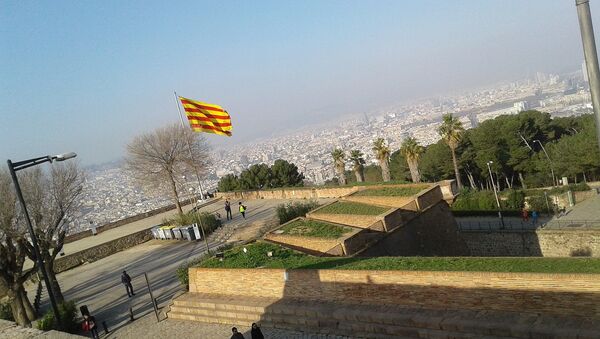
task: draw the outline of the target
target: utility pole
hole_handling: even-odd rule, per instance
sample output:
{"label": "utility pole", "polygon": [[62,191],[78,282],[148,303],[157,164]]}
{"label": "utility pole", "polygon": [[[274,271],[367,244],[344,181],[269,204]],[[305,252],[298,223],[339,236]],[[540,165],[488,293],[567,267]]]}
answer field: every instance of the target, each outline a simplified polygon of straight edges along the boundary
{"label": "utility pole", "polygon": [[598,146],[600,147],[600,72],[595,41],[593,26],[589,4],[589,0],[575,0],[580,27],[584,53],[590,88],[591,97],[595,116]]}

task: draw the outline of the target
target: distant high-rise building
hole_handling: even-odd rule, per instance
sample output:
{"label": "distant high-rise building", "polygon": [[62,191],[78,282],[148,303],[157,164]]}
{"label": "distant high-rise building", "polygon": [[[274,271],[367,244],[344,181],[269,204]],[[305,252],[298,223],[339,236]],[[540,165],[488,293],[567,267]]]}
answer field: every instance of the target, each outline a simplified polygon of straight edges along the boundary
{"label": "distant high-rise building", "polygon": [[520,112],[525,111],[529,109],[529,105],[527,101],[520,101],[514,103],[513,106],[517,112],[517,113]]}

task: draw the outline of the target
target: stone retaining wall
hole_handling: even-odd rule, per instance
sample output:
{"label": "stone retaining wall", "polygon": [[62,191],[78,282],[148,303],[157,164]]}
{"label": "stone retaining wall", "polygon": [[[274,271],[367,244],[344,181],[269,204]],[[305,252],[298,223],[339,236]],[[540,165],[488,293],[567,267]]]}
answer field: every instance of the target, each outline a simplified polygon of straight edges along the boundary
{"label": "stone retaining wall", "polygon": [[596,317],[600,317],[600,274],[548,274],[524,273],[399,271],[337,270],[294,270],[274,269],[219,269],[189,268],[190,292],[241,296],[271,298],[291,298],[312,301],[355,302],[367,304],[388,304],[447,309],[493,310]]}
{"label": "stone retaining wall", "polygon": [[600,230],[538,230],[536,231],[496,231],[492,232],[468,231],[461,231],[462,236],[470,250],[472,256],[533,256],[556,257],[585,256],[600,257]]}
{"label": "stone retaining wall", "polygon": [[309,187],[305,188],[300,187],[296,188],[286,188],[270,190],[260,190],[231,192],[217,192],[215,196],[233,200],[246,200],[269,199],[307,199],[330,198],[338,198],[358,191],[359,187],[357,186],[353,186],[351,187],[314,188]]}
{"label": "stone retaining wall", "polygon": [[55,260],[54,265],[55,273],[59,273],[89,262],[93,262],[129,248],[140,244],[150,240],[153,238],[150,229],[139,231],[111,241],[89,248],[63,257],[59,257]]}

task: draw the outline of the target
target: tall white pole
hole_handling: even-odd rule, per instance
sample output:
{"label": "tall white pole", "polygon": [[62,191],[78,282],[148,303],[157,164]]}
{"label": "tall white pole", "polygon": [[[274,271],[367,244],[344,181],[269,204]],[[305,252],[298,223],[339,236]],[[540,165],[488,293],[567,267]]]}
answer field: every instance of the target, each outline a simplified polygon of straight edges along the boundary
{"label": "tall white pole", "polygon": [[487,164],[490,176],[490,180],[491,180],[497,204],[498,210],[498,215],[500,219],[501,223],[501,229],[504,229],[505,225],[504,224],[503,217],[501,213],[501,208],[498,195],[497,192],[496,186],[494,182],[494,180],[491,169],[490,165],[491,161],[488,161]]}
{"label": "tall white pole", "polygon": [[591,14],[589,4],[589,0],[576,0],[576,5],[580,27],[584,53],[590,88],[591,97],[593,106],[593,110],[595,114],[596,130],[598,145],[600,148],[600,70],[598,60]]}

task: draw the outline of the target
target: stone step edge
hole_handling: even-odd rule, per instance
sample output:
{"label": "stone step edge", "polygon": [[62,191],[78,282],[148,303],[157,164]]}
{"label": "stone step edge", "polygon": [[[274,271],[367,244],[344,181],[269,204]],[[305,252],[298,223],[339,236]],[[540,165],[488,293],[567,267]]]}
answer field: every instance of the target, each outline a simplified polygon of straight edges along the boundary
{"label": "stone step edge", "polygon": [[458,339],[467,338],[508,339],[514,339],[519,337],[505,336],[496,336],[487,334],[460,332],[437,329],[409,327],[390,325],[370,326],[372,331],[367,331],[368,325],[362,325],[355,323],[350,324],[335,328],[325,328],[299,321],[295,324],[289,323],[275,323],[270,320],[258,318],[248,320],[236,318],[219,318],[199,316],[178,313],[174,313],[171,318],[176,319],[228,325],[247,326],[249,322],[256,322],[260,323],[261,327],[283,329],[301,331],[311,330],[323,334],[350,335],[354,337],[375,338],[383,339],[392,338],[453,338]]}
{"label": "stone step edge", "polygon": [[[331,310],[322,312],[312,311],[299,313],[297,312],[286,312],[281,309],[275,312],[253,311],[246,309],[219,309],[188,306],[182,306],[172,305],[170,311],[179,314],[185,314],[207,318],[215,318],[249,319],[280,318],[280,322],[286,322],[285,317],[302,317],[309,321],[323,319],[338,323],[342,321],[351,323],[358,322],[371,326],[394,326],[429,329],[440,329],[448,331],[458,331],[457,333],[474,333],[480,335],[510,335],[521,338],[528,338],[533,335],[543,335],[549,333],[564,332],[567,336],[579,331],[586,337],[600,337],[600,331],[571,329],[562,327],[558,328],[551,328],[535,326],[519,325],[511,323],[483,322],[470,319],[447,317],[432,317],[416,314],[412,315],[399,313],[396,317],[389,315],[394,313],[372,312],[369,317],[363,317],[364,313],[357,311],[346,313],[352,315],[348,317],[339,317],[339,312],[327,312]],[[209,314],[190,314],[184,310],[178,311],[182,308],[195,309],[204,311]],[[467,332],[463,331],[462,328],[468,328]],[[372,321],[377,318],[381,321]],[[233,317],[227,316],[232,313]]]}

